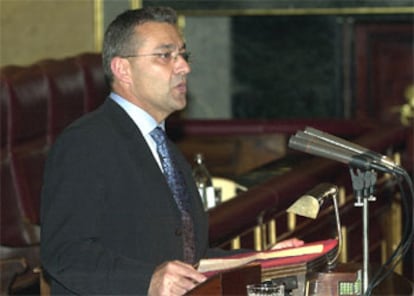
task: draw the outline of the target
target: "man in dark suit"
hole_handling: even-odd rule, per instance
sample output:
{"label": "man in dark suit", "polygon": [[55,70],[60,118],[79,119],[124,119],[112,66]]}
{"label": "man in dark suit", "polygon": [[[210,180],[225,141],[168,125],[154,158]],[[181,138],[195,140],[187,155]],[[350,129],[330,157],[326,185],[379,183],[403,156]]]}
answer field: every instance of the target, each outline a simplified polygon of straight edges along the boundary
{"label": "man in dark suit", "polygon": [[[205,276],[196,271],[193,266],[200,258],[220,255],[219,250],[208,249],[208,222],[188,165],[182,155],[170,141],[167,145],[177,174],[181,176],[185,189],[182,194],[176,194],[169,181],[164,163],[164,156],[160,156],[157,143],[151,133],[156,129],[163,129],[165,120],[171,113],[186,107],[187,75],[190,71],[185,43],[176,25],[176,13],[169,8],[146,8],[124,12],[113,21],[106,32],[103,49],[103,62],[106,75],[111,85],[112,91],[106,101],[95,111],[74,122],[60,135],[49,154],[45,172],[41,211],[42,240],[41,247],[42,264],[51,281],[51,294],[152,295],[182,295],[199,283],[205,280]],[[186,196],[184,211],[181,206],[180,195]]]}

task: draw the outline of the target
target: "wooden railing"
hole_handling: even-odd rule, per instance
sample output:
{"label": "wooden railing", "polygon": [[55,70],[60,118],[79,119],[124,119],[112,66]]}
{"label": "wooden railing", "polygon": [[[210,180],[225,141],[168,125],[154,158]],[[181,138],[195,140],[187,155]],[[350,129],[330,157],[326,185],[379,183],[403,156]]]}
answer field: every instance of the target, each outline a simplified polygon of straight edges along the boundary
{"label": "wooden railing", "polygon": [[[233,236],[238,234],[249,228],[254,227],[257,223],[257,217],[263,215],[263,211],[276,208],[283,211],[301,195],[314,186],[323,181],[335,183],[339,186],[344,186],[348,192],[351,188],[349,173],[347,167],[342,164],[320,158],[312,157],[299,165],[291,168],[291,170],[283,175],[272,178],[266,182],[250,188],[247,192],[241,193],[235,198],[210,211],[210,241],[214,244],[221,244]],[[376,151],[385,152],[390,148],[393,150],[403,149],[407,136],[407,130],[399,127],[397,128],[392,128],[360,137],[355,142]]]}
{"label": "wooden railing", "polygon": [[[349,169],[346,165],[325,159],[309,156],[304,161],[289,168],[290,170],[251,187],[247,191],[239,194],[234,198],[209,211],[210,225],[210,244],[230,249],[235,238],[239,239],[241,247],[261,249],[277,241],[294,236],[309,241],[331,238],[337,235],[332,205],[328,205],[315,221],[289,215],[285,211],[297,198],[316,185],[322,182],[332,183],[340,187],[340,213],[345,241],[340,260],[344,262],[361,262],[362,244],[362,209],[354,206],[354,199]],[[374,151],[394,157],[407,159],[411,157],[407,146],[413,130],[401,127],[373,128],[369,124],[357,129],[354,124],[345,125],[339,122],[336,127],[339,132],[335,132],[335,123],[325,127],[317,122],[311,123],[304,121],[297,124],[284,125],[279,129],[274,126],[260,126],[252,127],[248,125],[247,133],[265,132],[283,134],[288,137],[297,130],[309,125],[349,139]],[[376,201],[369,204],[370,216],[370,260],[381,263],[388,257],[402,235],[389,235],[397,230],[401,230],[401,209],[398,198],[398,189],[390,176],[379,173],[376,185]],[[215,128],[201,125],[197,135],[202,137],[204,132],[211,135],[216,129],[224,136],[226,128],[220,128],[218,123]],[[247,132],[242,125],[231,129],[233,136],[238,132],[242,134]],[[298,152],[293,152],[287,149],[287,155],[304,157]],[[398,225],[388,223],[391,221],[399,221]],[[197,130],[194,124],[190,128]]]}

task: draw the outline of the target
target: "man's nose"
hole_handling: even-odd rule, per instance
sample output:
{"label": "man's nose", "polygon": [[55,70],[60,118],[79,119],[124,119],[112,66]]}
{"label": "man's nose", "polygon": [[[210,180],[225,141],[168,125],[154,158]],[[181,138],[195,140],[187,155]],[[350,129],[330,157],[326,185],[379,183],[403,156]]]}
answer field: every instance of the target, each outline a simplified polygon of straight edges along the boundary
{"label": "man's nose", "polygon": [[176,59],[175,64],[175,68],[177,73],[187,74],[191,72],[191,68],[189,63],[183,56],[179,54]]}

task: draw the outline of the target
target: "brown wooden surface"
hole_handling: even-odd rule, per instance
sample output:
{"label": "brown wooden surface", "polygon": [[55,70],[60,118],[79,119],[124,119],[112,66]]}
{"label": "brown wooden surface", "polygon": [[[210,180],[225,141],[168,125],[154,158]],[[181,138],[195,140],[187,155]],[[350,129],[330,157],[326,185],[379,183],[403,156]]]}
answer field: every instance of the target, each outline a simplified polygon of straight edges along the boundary
{"label": "brown wooden surface", "polygon": [[187,138],[177,142],[177,144],[189,163],[193,164],[196,152],[204,154],[205,163],[211,173],[216,176],[233,176],[245,173],[260,166],[285,156],[286,152],[286,136],[282,134],[259,134],[255,135],[233,135],[211,136],[207,137],[201,136],[195,136]]}
{"label": "brown wooden surface", "polygon": [[[265,182],[252,187],[246,192],[239,194],[237,198],[233,199],[210,211],[210,241],[214,244],[220,244],[233,235],[237,235],[257,224],[257,218],[261,213],[274,211],[283,212],[300,196],[308,190],[322,181],[331,182],[340,186],[345,186],[350,190],[350,178],[347,166],[343,164],[320,158],[314,157],[294,167],[283,175],[274,177]],[[388,147],[392,146],[396,147],[404,143],[407,130],[401,127],[393,127],[366,134],[362,137],[357,139],[356,142],[375,151],[382,151]]]}
{"label": "brown wooden surface", "polygon": [[412,23],[385,23],[381,24],[377,23],[363,23],[356,24],[355,35],[356,71],[357,88],[356,91],[356,106],[355,110],[357,118],[370,118],[386,122],[399,122],[399,115],[398,110],[394,108],[407,102],[406,101],[404,94],[408,86],[413,84],[414,78],[413,64],[414,60],[413,54],[414,30]]}
{"label": "brown wooden surface", "polygon": [[[362,246],[362,209],[354,207],[354,199],[349,168],[344,164],[316,157],[310,157],[292,167],[286,173],[272,177],[266,181],[251,187],[247,192],[241,193],[236,197],[209,211],[210,221],[210,243],[215,246],[226,246],[234,236],[240,235],[242,247],[251,247],[253,238],[251,230],[258,224],[258,217],[262,217],[264,222],[275,219],[277,230],[277,239],[281,240],[294,236],[302,238],[309,242],[314,240],[332,238],[336,236],[336,228],[331,204],[325,205],[320,218],[315,220],[298,217],[295,231],[291,233],[286,222],[288,218],[285,211],[294,201],[307,191],[321,182],[330,182],[346,189],[347,200],[345,204],[341,204],[341,214],[342,224],[346,229],[348,241],[346,245],[347,251],[347,262],[361,262]],[[399,242],[389,242],[386,233],[392,231],[389,224],[382,228],[378,221],[383,221],[390,211],[390,204],[399,190],[395,182],[383,181],[381,172],[375,185],[377,201],[370,203],[370,254],[374,263],[381,263],[384,257],[388,258],[389,254],[383,254],[383,248],[384,244],[392,245]],[[356,138],[354,142],[386,155],[388,149],[403,150],[405,147],[408,129],[393,126],[366,133],[363,137]],[[409,261],[404,261],[405,268],[409,266]]]}

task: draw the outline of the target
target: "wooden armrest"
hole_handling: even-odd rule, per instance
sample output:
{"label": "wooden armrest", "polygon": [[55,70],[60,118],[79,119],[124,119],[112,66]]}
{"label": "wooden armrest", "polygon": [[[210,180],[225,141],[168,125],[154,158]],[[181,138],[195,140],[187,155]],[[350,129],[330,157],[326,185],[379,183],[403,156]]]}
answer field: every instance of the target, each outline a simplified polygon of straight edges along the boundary
{"label": "wooden armrest", "polygon": [[16,247],[0,246],[0,275],[1,285],[0,290],[1,295],[15,294],[26,289],[34,287],[39,284],[39,274],[35,273],[33,269],[40,264],[39,255],[39,245],[32,245],[34,246]]}
{"label": "wooden armrest", "polygon": [[8,258],[0,260],[0,269],[1,287],[0,291],[1,295],[7,295],[10,288],[13,282],[17,275],[23,273],[28,268],[25,258],[21,257],[17,258]]}

